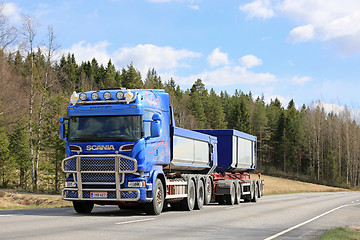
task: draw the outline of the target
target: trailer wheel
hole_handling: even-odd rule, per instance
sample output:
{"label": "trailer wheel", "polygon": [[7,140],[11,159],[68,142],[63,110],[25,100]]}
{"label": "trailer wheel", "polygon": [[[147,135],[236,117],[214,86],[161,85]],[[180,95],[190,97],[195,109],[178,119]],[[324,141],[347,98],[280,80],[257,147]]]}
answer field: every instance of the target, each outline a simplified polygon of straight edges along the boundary
{"label": "trailer wheel", "polygon": [[156,179],[154,191],[154,197],[152,201],[145,204],[145,209],[147,214],[150,215],[158,215],[162,212],[164,204],[164,200],[165,196],[163,185],[161,180],[160,179]]}
{"label": "trailer wheel", "polygon": [[258,188],[257,184],[254,184],[253,191],[254,191],[252,200],[250,201],[255,202],[257,202],[259,192],[258,194]]}
{"label": "trailer wheel", "polygon": [[79,213],[83,213],[81,214],[87,213],[91,213],[92,210],[94,206],[94,203],[85,201],[73,201],[73,206],[76,212]]}
{"label": "trailer wheel", "polygon": [[230,193],[229,195],[225,195],[225,200],[227,205],[234,205],[236,200],[236,188],[235,183],[231,183],[230,188]]}
{"label": "trailer wheel", "polygon": [[258,186],[258,198],[261,198],[263,196],[263,192],[261,182]]}
{"label": "trailer wheel", "polygon": [[180,202],[180,206],[182,210],[191,211],[195,208],[194,207],[196,199],[196,192],[194,180],[190,179],[188,180],[187,193],[187,197]]}
{"label": "trailer wheel", "polygon": [[204,184],[203,180],[199,180],[197,185],[196,188],[197,189],[196,196],[196,200],[194,208],[195,209],[199,210],[203,208],[204,202],[204,197],[205,193]]}
{"label": "trailer wheel", "polygon": [[205,189],[204,204],[207,205],[211,202],[212,195],[213,191],[212,182],[210,177],[206,177],[205,184]]}
{"label": "trailer wheel", "polygon": [[240,182],[236,182],[236,193],[235,204],[240,204],[242,192],[241,191],[241,186]]}

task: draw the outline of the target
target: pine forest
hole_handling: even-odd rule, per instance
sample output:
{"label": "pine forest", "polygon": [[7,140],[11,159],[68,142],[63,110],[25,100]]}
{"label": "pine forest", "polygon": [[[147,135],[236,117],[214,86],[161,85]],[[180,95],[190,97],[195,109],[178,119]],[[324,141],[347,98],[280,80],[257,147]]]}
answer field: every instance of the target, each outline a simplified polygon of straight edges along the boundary
{"label": "pine forest", "polygon": [[0,82],[1,86],[0,97],[0,187],[37,192],[59,193],[63,186],[64,174],[61,170],[61,162],[64,157],[64,141],[58,138],[59,117],[65,116],[70,96],[73,91],[79,92],[107,88],[117,88],[122,87],[131,89],[144,88],[164,89],[170,96],[170,102],[173,107],[177,126],[189,129],[199,128],[212,129],[236,129],[257,136],[258,171],[267,174],[335,186],[358,188],[360,183],[360,131],[359,118],[352,113],[352,109],[346,108],[340,112],[326,112],[320,103],[298,108],[293,100],[283,105],[277,98],[266,103],[264,97],[254,97],[251,92],[245,93],[239,89],[232,95],[218,89],[208,89],[201,79],[195,79],[190,89],[181,89],[174,79],[162,79],[155,69],[149,69],[146,76],[142,77],[134,62],[117,69],[110,59],[106,65],[99,64],[95,58],[86,62],[77,62],[72,52],[59,57],[60,48],[53,29],[49,26],[47,36],[43,39],[37,34],[40,26],[33,18],[24,17],[22,27],[18,29],[9,25],[6,18],[0,14]]}

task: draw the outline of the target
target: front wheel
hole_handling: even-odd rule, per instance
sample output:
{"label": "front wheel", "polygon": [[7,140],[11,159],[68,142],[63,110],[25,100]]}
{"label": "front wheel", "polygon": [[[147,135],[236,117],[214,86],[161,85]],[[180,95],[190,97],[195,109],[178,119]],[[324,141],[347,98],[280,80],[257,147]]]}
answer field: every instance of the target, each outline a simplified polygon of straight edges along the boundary
{"label": "front wheel", "polygon": [[81,214],[87,213],[91,213],[92,210],[94,206],[94,203],[85,201],[73,201],[73,206],[76,212],[79,213],[83,213]]}
{"label": "front wheel", "polygon": [[154,195],[153,200],[145,205],[146,213],[149,215],[158,215],[162,212],[164,204],[165,194],[162,182],[160,179],[156,179],[154,191]]}

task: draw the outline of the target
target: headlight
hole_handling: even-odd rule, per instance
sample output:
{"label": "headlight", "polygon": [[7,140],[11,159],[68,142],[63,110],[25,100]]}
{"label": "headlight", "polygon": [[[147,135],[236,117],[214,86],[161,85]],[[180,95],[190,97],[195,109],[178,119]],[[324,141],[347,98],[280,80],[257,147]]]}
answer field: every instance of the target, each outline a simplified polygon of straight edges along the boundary
{"label": "headlight", "polygon": [[122,98],[123,100],[124,95],[125,94],[121,91],[118,91],[116,94],[117,99],[121,100]]}
{"label": "headlight", "polygon": [[87,98],[87,97],[86,93],[81,93],[79,97],[81,101],[85,101]]}
{"label": "headlight", "polygon": [[144,188],[145,186],[145,181],[129,181],[128,184],[128,188]]}
{"label": "headlight", "polygon": [[92,100],[94,100],[95,101],[99,99],[99,94],[97,92],[93,92],[91,95]]}
{"label": "headlight", "polygon": [[109,100],[111,97],[111,93],[107,91],[103,94],[103,96],[105,100]]}

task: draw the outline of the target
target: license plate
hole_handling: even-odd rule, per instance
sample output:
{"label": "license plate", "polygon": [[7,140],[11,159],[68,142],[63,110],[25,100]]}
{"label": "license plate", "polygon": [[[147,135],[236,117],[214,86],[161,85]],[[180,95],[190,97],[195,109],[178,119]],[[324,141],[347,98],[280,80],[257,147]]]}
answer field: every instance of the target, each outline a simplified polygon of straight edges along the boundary
{"label": "license plate", "polygon": [[90,192],[90,198],[107,198],[107,192]]}

